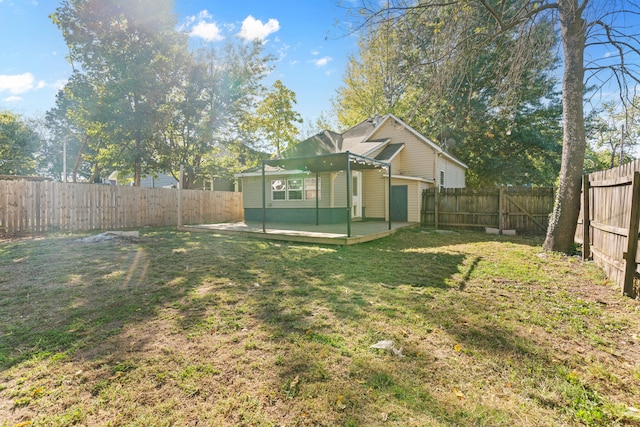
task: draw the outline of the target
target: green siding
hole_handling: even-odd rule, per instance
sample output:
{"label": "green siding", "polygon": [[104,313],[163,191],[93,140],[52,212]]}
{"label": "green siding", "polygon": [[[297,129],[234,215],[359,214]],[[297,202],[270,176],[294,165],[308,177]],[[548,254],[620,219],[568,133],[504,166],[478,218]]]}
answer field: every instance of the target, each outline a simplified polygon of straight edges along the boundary
{"label": "green siding", "polygon": [[[293,223],[316,224],[316,209],[306,208],[267,208],[265,211],[267,222],[284,222]],[[333,224],[346,223],[347,219],[347,210],[344,208],[322,208],[318,210],[320,224]],[[245,208],[245,221],[256,222],[262,222],[263,218],[263,210],[260,208]]]}

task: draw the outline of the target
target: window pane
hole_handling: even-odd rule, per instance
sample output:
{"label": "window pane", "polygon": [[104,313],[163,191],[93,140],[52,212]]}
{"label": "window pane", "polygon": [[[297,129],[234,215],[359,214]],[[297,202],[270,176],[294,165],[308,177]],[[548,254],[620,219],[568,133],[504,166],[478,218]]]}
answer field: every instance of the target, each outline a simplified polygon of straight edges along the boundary
{"label": "window pane", "polygon": [[288,186],[289,190],[302,190],[303,182],[303,180],[301,179],[289,179],[288,182]]}
{"label": "window pane", "polygon": [[289,190],[289,200],[302,200],[303,193],[302,190]]}

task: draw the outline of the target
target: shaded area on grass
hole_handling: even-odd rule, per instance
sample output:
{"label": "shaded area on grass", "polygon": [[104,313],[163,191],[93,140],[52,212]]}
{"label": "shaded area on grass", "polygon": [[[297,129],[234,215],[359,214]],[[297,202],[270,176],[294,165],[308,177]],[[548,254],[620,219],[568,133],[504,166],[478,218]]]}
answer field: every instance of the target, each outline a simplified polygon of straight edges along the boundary
{"label": "shaded area on grass", "polygon": [[[0,413],[22,422],[42,408],[64,408],[70,421],[88,424],[185,424],[199,422],[214,425],[406,425],[412,422],[422,425],[547,425],[577,422],[601,426],[611,421],[616,401],[608,402],[579,370],[584,356],[556,348],[553,334],[584,340],[584,346],[612,345],[617,332],[604,326],[628,327],[625,322],[605,318],[603,309],[558,289],[567,276],[558,270],[577,271],[572,261],[556,256],[538,258],[529,239],[497,237],[468,232],[442,234],[418,229],[405,231],[381,240],[344,249],[149,229],[140,240],[81,245],[68,238],[13,242],[0,248],[0,278],[0,304]],[[385,338],[402,348],[403,358],[369,346]],[[41,425],[60,425],[60,415],[42,413],[38,420]],[[637,392],[640,375],[622,396],[626,398]],[[59,394],[72,386],[74,390],[63,404]],[[99,411],[82,401],[99,401]],[[52,373],[63,380],[51,381]]]}

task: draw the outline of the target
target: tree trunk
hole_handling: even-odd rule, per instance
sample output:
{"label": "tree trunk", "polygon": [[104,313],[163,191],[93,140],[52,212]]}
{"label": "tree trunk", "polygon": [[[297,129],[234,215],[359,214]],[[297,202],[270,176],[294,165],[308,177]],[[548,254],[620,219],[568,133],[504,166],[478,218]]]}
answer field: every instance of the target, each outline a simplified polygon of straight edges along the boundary
{"label": "tree trunk", "polygon": [[558,189],[553,212],[550,218],[544,249],[568,253],[571,249],[574,239],[580,209],[581,195],[581,182],[586,144],[583,108],[584,73],[584,53],[586,38],[586,25],[578,5],[578,0],[558,0],[564,58],[563,91],[562,95],[563,109],[563,145],[561,169]]}

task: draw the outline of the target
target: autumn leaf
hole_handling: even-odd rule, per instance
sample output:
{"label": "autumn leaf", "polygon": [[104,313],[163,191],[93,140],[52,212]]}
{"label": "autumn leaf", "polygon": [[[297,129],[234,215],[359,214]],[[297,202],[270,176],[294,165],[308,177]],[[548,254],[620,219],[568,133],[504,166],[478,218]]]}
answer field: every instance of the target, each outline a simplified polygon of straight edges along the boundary
{"label": "autumn leaf", "polygon": [[459,389],[454,387],[453,390],[456,397],[460,400],[464,399],[465,396],[464,395]]}

